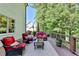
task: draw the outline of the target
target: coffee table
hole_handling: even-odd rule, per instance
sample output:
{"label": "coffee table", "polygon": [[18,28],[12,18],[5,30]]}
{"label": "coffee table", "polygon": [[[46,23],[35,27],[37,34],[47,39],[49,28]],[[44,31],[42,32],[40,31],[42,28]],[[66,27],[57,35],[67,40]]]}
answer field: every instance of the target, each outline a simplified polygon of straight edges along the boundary
{"label": "coffee table", "polygon": [[34,49],[40,48],[44,49],[44,43],[43,39],[36,39],[36,41],[34,41]]}

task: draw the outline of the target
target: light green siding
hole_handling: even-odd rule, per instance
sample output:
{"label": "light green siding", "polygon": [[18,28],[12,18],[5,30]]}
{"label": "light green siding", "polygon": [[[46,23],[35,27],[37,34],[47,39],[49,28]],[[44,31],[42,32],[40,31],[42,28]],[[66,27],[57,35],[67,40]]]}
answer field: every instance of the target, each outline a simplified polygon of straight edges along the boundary
{"label": "light green siding", "polygon": [[23,36],[21,36],[24,31],[25,33],[25,8],[24,4],[20,3],[5,3],[3,4],[4,3],[0,4],[0,14],[2,14],[6,16],[11,17],[14,19],[15,19],[15,32],[11,34],[8,33],[4,34],[0,34],[0,38],[3,38],[5,36],[12,36],[12,35],[17,39],[21,38]]}

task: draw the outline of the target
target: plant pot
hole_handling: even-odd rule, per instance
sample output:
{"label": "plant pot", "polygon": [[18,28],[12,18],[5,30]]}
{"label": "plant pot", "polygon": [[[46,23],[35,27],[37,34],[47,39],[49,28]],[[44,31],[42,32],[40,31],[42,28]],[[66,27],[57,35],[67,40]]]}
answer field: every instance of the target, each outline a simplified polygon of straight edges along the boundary
{"label": "plant pot", "polygon": [[59,47],[63,46],[62,45],[62,39],[61,41],[60,39],[56,41],[56,45]]}

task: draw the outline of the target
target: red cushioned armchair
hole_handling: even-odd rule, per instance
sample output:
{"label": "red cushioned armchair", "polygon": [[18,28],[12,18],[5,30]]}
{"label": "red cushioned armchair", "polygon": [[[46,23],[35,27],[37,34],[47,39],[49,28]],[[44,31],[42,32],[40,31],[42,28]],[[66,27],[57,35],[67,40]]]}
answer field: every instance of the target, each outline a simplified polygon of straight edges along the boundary
{"label": "red cushioned armchair", "polygon": [[23,42],[30,43],[28,42],[33,40],[33,37],[28,37],[30,36],[26,33],[22,33]]}
{"label": "red cushioned armchair", "polygon": [[47,34],[44,32],[37,32],[35,36],[38,38],[40,38],[44,39],[45,42],[47,39]]}
{"label": "red cushioned armchair", "polygon": [[27,33],[23,33],[22,36],[24,44],[25,43],[29,43],[28,34]]}
{"label": "red cushioned armchair", "polygon": [[6,50],[6,54],[7,56],[11,56],[22,55],[22,52],[25,47],[25,43],[21,43],[17,42],[13,36],[9,37],[7,37],[3,38],[2,42],[3,42],[5,50]]}

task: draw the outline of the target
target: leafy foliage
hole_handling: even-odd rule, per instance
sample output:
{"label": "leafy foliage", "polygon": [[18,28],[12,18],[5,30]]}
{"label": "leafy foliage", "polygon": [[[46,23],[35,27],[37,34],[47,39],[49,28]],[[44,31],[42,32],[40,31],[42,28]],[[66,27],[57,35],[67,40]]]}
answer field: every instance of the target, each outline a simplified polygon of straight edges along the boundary
{"label": "leafy foliage", "polygon": [[35,9],[37,10],[36,14],[36,18],[35,16],[37,22],[39,22],[39,25],[40,31],[44,31],[51,34],[53,31],[64,32],[70,35],[77,34],[79,34],[79,23],[78,25],[79,21],[79,6],[78,8],[79,5],[78,4],[68,3],[56,3],[50,4],[44,3],[40,3],[38,4],[32,4]]}

